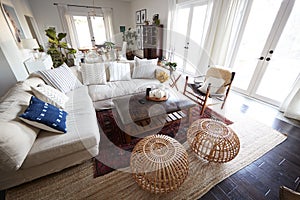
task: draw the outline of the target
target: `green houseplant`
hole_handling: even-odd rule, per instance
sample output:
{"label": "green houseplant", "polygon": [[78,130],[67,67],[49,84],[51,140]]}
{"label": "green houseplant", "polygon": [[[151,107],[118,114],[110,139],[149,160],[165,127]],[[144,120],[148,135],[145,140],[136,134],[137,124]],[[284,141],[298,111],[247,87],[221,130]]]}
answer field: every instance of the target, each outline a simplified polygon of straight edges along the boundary
{"label": "green houseplant", "polygon": [[170,70],[175,71],[177,66],[177,63],[175,62],[167,62],[165,65],[170,67]]}
{"label": "green houseplant", "polygon": [[74,64],[74,60],[76,52],[75,48],[69,47],[68,48],[68,44],[66,42],[62,41],[66,36],[68,34],[64,33],[59,33],[57,34],[55,29],[53,28],[48,28],[46,31],[45,29],[46,35],[48,38],[48,48],[47,53],[51,56],[53,63],[53,67],[57,67],[61,65],[65,62],[68,66],[73,66]]}

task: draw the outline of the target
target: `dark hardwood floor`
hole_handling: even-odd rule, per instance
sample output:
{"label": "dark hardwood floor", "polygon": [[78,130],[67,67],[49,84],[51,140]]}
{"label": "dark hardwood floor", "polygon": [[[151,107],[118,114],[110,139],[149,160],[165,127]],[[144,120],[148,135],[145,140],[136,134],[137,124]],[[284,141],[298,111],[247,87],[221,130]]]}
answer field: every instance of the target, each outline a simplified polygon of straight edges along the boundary
{"label": "dark hardwood floor", "polygon": [[227,102],[224,115],[229,118],[233,117],[237,118],[242,115],[253,117],[259,121],[271,126],[280,132],[288,135],[287,139],[282,143],[251,164],[234,174],[217,185],[201,198],[201,200],[209,200],[244,199],[242,200],[251,199],[255,200],[266,199],[279,199],[279,187],[283,185],[295,190],[296,185],[300,182],[300,130],[299,122],[282,117],[282,115],[277,109],[260,102],[244,97],[233,92]]}
{"label": "dark hardwood floor", "polygon": [[[284,185],[292,189],[294,189],[300,181],[300,122],[292,120],[282,117],[282,114],[278,112],[276,108],[272,107],[260,102],[242,96],[234,92],[231,92],[227,101],[225,108],[221,111],[224,116],[233,121],[237,119],[242,115],[251,117],[268,125],[279,131],[279,132],[287,134],[288,138],[282,143],[248,166],[242,169],[217,185],[201,198],[201,200],[223,200],[232,199],[242,200],[251,199],[255,200],[266,199],[279,199],[279,186]],[[4,200],[5,196],[3,190],[0,193],[0,200]]]}

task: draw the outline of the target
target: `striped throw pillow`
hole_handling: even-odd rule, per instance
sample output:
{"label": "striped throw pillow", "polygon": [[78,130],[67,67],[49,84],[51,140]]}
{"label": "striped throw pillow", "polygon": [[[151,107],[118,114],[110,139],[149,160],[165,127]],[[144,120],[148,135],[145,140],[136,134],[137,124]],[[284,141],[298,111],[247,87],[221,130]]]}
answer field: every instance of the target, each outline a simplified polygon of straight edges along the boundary
{"label": "striped throw pillow", "polygon": [[122,81],[131,80],[130,66],[129,63],[122,63],[112,62],[109,66],[110,77],[110,81]]}
{"label": "striped throw pillow", "polygon": [[57,68],[48,70],[40,71],[38,71],[38,73],[45,82],[49,85],[50,85],[64,93],[70,92],[70,91],[75,89],[81,87],[82,85],[75,75],[74,75],[69,67],[64,63],[64,64]]}

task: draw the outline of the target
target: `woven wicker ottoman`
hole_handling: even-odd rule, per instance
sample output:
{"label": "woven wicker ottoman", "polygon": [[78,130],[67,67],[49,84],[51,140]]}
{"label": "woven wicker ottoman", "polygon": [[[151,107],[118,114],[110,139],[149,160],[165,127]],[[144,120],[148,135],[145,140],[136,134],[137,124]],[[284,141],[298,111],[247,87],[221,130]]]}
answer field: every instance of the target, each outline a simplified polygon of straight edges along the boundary
{"label": "woven wicker ottoman", "polygon": [[161,135],[152,135],[145,138],[138,142],[133,151],[131,157],[130,164],[134,179],[141,188],[148,191],[152,193],[162,193],[169,192],[176,189],[183,183],[186,178],[188,174],[188,155],[186,151],[182,145],[177,141],[169,136]]}
{"label": "woven wicker ottoman", "polygon": [[225,124],[221,122],[212,119],[208,119],[204,118],[205,119],[199,119],[192,123],[188,130],[187,135],[187,139],[189,144],[191,148],[199,157],[204,159],[210,162],[215,162],[224,163],[229,161],[233,159],[238,153],[240,148],[240,144],[239,139],[235,132]]}

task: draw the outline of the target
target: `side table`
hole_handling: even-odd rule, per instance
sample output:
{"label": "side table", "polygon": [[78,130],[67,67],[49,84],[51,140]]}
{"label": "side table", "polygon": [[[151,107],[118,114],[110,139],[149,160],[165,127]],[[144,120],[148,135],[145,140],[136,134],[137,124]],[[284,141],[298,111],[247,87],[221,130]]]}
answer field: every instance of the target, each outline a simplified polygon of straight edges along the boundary
{"label": "side table", "polygon": [[214,119],[202,118],[204,119],[199,119],[194,122],[189,128],[187,132],[187,139],[190,146],[192,150],[196,153],[198,157],[202,158],[210,162],[214,162],[223,163],[227,162],[235,158],[239,151],[240,147],[240,142],[238,137],[234,131],[225,124],[219,121],[213,120]]}
{"label": "side table", "polygon": [[133,177],[137,184],[143,189],[153,193],[159,194],[169,192],[176,189],[182,185],[188,174],[188,155],[185,149],[179,142],[172,138],[168,136],[164,135],[151,135],[139,141],[133,150],[130,161],[130,166],[132,171]]}
{"label": "side table", "polygon": [[171,72],[170,70],[170,77],[171,81],[170,86],[171,88],[175,87],[177,90],[178,91],[179,90],[177,84],[178,81],[181,76],[181,74],[177,75],[177,78],[173,71]]}

